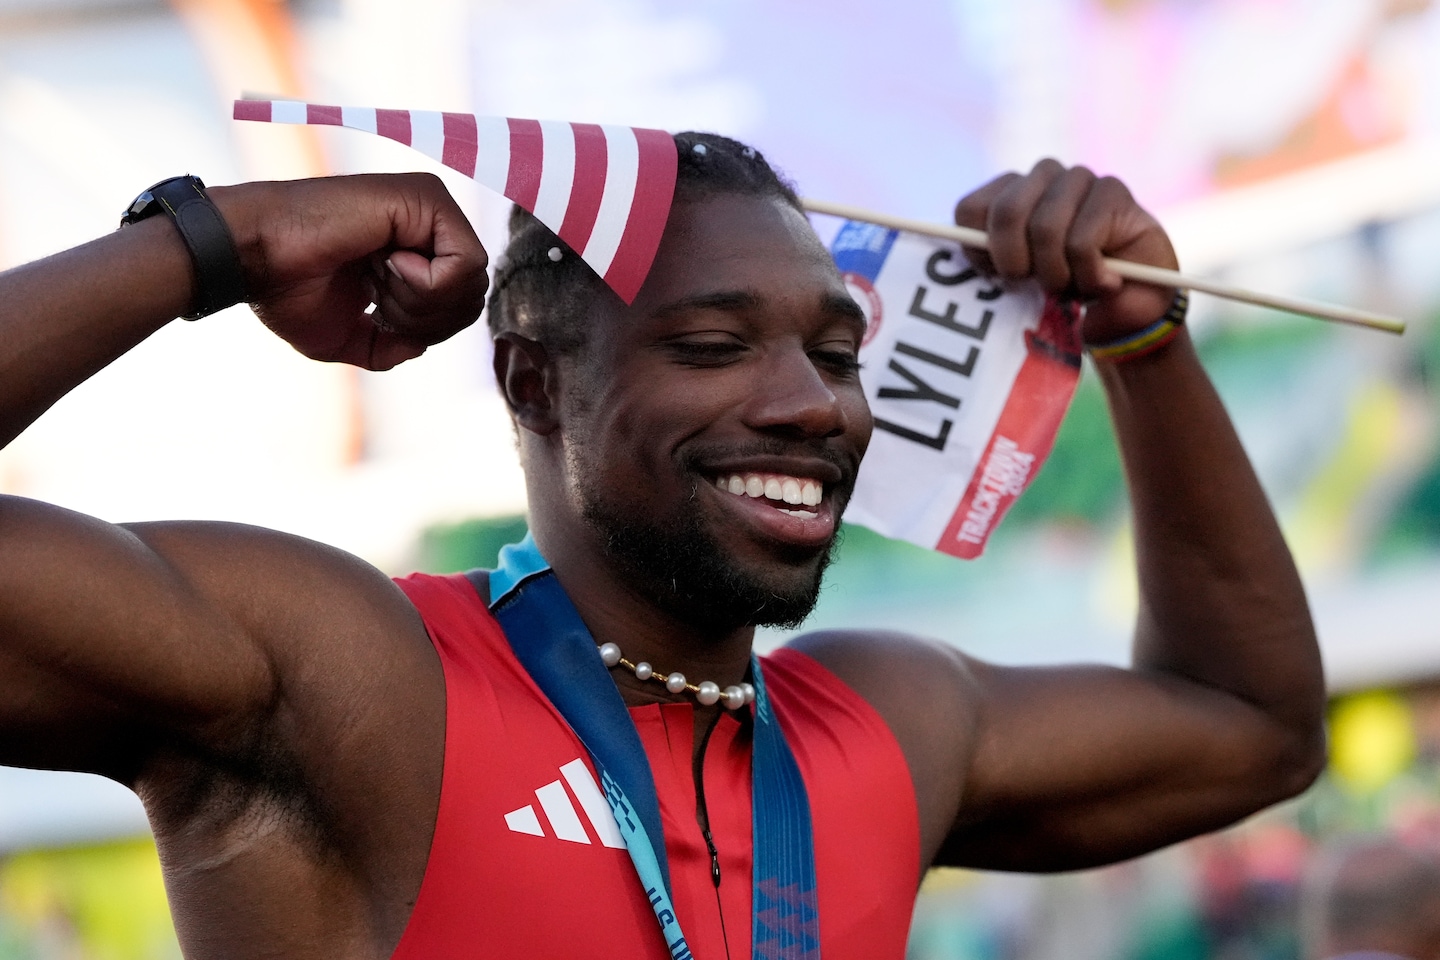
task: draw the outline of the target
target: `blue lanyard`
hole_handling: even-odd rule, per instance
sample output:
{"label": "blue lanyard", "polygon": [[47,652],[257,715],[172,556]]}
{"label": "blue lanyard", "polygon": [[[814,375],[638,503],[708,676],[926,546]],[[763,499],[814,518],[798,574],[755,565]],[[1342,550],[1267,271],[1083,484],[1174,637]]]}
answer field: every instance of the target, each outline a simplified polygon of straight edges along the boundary
{"label": "blue lanyard", "polygon": [[[629,854],[673,960],[692,960],[674,907],[657,795],[645,751],[621,696],[598,655],[593,638],[533,540],[528,534],[523,542],[502,548],[499,568],[490,575],[490,607],[518,659],[590,753]],[[752,947],[754,960],[820,960],[820,947],[811,819],[807,793],[798,766],[768,701],[759,661],[752,656],[751,667],[756,694],[752,764],[753,852]]]}

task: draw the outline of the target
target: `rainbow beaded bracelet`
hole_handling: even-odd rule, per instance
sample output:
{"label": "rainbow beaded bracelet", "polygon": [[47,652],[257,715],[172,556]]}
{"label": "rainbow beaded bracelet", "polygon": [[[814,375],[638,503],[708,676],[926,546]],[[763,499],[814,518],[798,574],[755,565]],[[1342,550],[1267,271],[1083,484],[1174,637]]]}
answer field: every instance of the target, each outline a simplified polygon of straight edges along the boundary
{"label": "rainbow beaded bracelet", "polygon": [[1093,345],[1087,344],[1086,349],[1094,359],[1115,363],[1129,361],[1157,351],[1175,338],[1183,327],[1188,307],[1188,292],[1179,289],[1166,312],[1159,320],[1132,334],[1106,343]]}

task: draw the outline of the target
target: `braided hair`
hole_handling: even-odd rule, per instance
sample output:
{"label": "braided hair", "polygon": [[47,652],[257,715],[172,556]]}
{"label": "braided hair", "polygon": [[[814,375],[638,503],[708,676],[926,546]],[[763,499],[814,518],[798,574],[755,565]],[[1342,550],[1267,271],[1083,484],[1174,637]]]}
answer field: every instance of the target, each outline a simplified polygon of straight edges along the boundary
{"label": "braided hair", "polygon": [[[544,345],[552,355],[572,355],[583,349],[589,324],[584,322],[593,304],[605,297],[615,298],[601,278],[542,223],[518,205],[513,208],[509,222],[509,239],[503,258],[497,268],[488,302],[488,322],[492,337],[507,331],[517,332]],[[723,194],[776,198],[798,210],[802,209],[793,185],[770,165],[760,152],[733,139],[710,133],[687,132],[673,135],[679,157],[674,203],[690,202]]]}

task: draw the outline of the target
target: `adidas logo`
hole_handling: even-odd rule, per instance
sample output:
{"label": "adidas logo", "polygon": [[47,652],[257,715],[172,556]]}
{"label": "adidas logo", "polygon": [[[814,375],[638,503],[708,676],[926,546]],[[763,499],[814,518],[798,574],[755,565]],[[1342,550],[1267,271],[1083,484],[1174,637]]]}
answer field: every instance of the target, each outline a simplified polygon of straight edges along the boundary
{"label": "adidas logo", "polygon": [[[558,768],[562,777],[535,790],[536,800],[554,836],[561,840],[584,844],[593,843],[571,799],[572,793],[600,842],[606,847],[621,848],[625,846],[611,809],[583,760],[578,758]],[[513,832],[542,837],[548,836],[533,805],[526,805],[504,815],[507,828]]]}

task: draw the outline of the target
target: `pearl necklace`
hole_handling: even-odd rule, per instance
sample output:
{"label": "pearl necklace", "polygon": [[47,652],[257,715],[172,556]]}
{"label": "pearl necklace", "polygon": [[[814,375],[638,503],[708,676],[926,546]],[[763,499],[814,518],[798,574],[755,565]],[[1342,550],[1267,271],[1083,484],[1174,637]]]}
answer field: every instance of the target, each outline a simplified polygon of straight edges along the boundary
{"label": "pearl necklace", "polygon": [[653,680],[664,684],[669,692],[677,694],[687,691],[693,694],[700,704],[707,706],[722,702],[727,709],[734,711],[752,703],[755,697],[755,688],[749,683],[727,686],[723,690],[715,682],[707,680],[697,684],[690,684],[682,673],[676,672],[661,676],[647,661],[633,662],[624,657],[616,643],[608,642],[598,646],[598,652],[604,664],[609,668],[625,666],[641,681]]}

